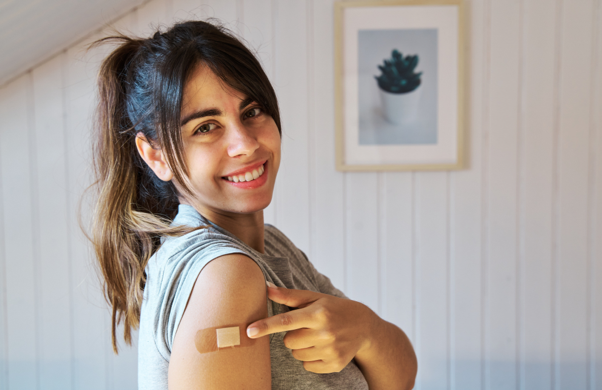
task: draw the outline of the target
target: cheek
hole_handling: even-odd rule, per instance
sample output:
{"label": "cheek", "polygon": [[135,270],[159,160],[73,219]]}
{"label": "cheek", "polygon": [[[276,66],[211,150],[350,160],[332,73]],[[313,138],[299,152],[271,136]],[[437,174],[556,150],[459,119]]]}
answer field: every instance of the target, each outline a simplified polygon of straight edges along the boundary
{"label": "cheek", "polygon": [[186,158],[191,179],[196,186],[202,186],[200,188],[209,181],[213,180],[218,172],[217,168],[219,163],[219,156],[215,155],[211,149],[212,148],[198,148],[189,152],[187,150]]}

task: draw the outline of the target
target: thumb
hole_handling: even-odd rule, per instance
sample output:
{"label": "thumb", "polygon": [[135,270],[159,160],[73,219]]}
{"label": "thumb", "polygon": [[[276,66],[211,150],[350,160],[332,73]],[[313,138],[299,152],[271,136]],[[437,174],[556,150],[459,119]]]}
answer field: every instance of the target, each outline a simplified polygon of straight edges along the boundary
{"label": "thumb", "polygon": [[277,287],[273,285],[268,285],[268,298],[274,302],[288,306],[288,307],[301,308],[306,306],[322,297],[323,294],[307,290],[288,289],[283,287]]}

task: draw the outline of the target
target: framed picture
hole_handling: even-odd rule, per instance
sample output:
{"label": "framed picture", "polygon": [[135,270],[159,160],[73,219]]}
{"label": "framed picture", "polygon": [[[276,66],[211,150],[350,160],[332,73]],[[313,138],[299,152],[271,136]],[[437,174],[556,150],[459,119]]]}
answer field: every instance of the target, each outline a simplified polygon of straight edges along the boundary
{"label": "framed picture", "polygon": [[463,43],[462,0],[413,0],[400,2],[340,2],[335,4],[336,169],[343,171],[441,170],[461,169],[463,165]]}

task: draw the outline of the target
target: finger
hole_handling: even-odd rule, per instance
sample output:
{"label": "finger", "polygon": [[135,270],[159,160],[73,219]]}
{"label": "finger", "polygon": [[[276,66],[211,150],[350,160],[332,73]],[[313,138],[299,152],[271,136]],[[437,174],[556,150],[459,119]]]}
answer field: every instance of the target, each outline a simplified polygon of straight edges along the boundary
{"label": "finger", "polygon": [[257,338],[276,333],[298,329],[311,327],[313,323],[313,319],[306,309],[301,309],[279,314],[268,318],[257,321],[251,324],[247,328],[247,335],[251,338]]}
{"label": "finger", "polygon": [[320,354],[318,349],[314,347],[299,349],[294,349],[291,351],[294,358],[297,360],[305,362],[314,361],[322,361]]}
{"label": "finger", "polygon": [[331,367],[327,364],[320,360],[316,361],[304,361],[303,364],[305,370],[311,372],[321,374],[334,372]]}
{"label": "finger", "polygon": [[316,361],[304,361],[303,364],[306,371],[322,374],[327,373],[334,373],[342,371],[346,367],[349,362],[339,361],[318,360]]}
{"label": "finger", "polygon": [[316,346],[318,340],[316,331],[312,329],[302,328],[304,329],[299,329],[288,332],[284,337],[283,342],[286,347],[290,349],[302,349],[311,347]]}
{"label": "finger", "polygon": [[268,298],[273,301],[291,307],[303,307],[319,299],[323,294],[307,290],[288,289],[283,287],[270,287],[268,289]]}

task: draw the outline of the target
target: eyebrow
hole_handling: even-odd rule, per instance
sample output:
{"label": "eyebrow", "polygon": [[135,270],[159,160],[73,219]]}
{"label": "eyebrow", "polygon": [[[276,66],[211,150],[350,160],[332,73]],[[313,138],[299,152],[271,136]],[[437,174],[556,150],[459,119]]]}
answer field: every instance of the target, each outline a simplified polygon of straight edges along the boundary
{"label": "eyebrow", "polygon": [[[211,108],[205,110],[199,111],[192,113],[185,117],[181,121],[181,126],[186,125],[189,121],[209,116],[221,116],[223,115],[222,111],[216,108]],[[252,98],[248,97],[243,99],[239,105],[239,110],[242,110],[254,101],[256,101]]]}

